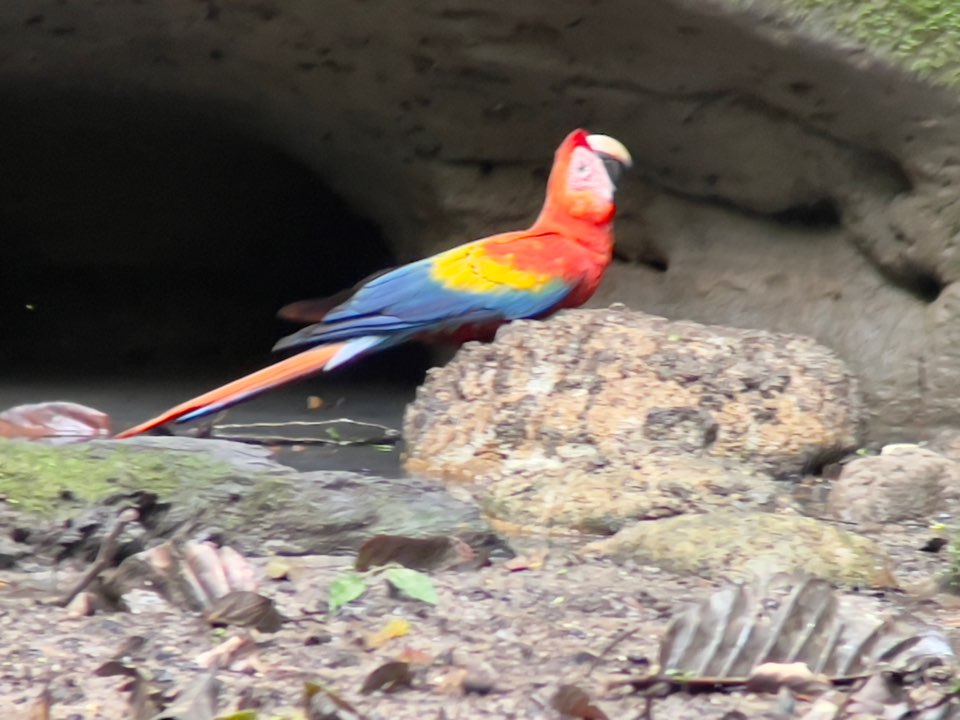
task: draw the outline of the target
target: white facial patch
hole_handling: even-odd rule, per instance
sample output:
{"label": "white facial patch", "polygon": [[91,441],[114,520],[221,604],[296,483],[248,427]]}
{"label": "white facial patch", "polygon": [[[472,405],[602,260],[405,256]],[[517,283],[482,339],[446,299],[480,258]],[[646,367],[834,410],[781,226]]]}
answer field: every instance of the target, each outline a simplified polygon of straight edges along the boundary
{"label": "white facial patch", "polygon": [[572,153],[568,169],[567,187],[570,192],[590,192],[605,200],[612,201],[614,195],[615,187],[601,159],[589,149],[584,147],[576,147]]}

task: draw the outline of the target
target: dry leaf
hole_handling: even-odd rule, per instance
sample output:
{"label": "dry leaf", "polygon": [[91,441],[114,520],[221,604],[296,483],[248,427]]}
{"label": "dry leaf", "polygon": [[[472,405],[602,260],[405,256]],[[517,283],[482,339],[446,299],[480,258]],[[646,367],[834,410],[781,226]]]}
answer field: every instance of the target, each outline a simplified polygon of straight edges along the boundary
{"label": "dry leaf", "polygon": [[124,676],[134,678],[139,676],[139,671],[133,666],[118,659],[113,659],[102,664],[95,669],[94,674],[99,677]]}
{"label": "dry leaf", "polygon": [[408,687],[412,685],[413,675],[407,663],[394,661],[383,664],[370,673],[365,680],[361,689],[361,694],[368,694],[378,690],[385,692],[393,692],[403,687]]}
{"label": "dry leaf", "polygon": [[213,720],[217,710],[217,701],[220,683],[216,680],[215,673],[211,672],[193,682],[177,699],[174,703],[155,716],[152,720]]}
{"label": "dry leaf", "polygon": [[[197,656],[194,661],[198,666],[210,669],[227,668],[238,671],[243,671],[250,668],[258,670],[259,662],[255,655],[256,644],[249,635],[245,634],[228,638],[212,649]],[[245,661],[241,667],[236,666],[239,661]]]}
{"label": "dry leaf", "polygon": [[743,683],[754,668],[763,663],[804,663],[816,674],[825,674],[834,679],[868,674],[879,662],[900,667],[927,658],[952,659],[955,655],[943,634],[906,615],[881,621],[864,615],[852,607],[841,604],[838,595],[827,581],[811,578],[799,579],[779,574],[762,587],[750,588],[744,585],[732,585],[722,588],[702,602],[685,610],[672,621],[661,644],[659,664],[666,680],[679,683],[727,681],[726,685]]}
{"label": "dry leaf", "polygon": [[418,665],[427,666],[434,662],[434,656],[422,650],[406,647],[394,658],[398,661],[407,663],[411,665]]}
{"label": "dry leaf", "polygon": [[272,580],[278,581],[283,580],[289,580],[292,569],[292,565],[288,559],[282,557],[274,556],[267,561],[265,572],[266,576]]}
{"label": "dry leaf", "polygon": [[126,558],[108,582],[109,593],[118,598],[134,587],[143,587],[157,592],[173,605],[193,611],[201,611],[209,608],[214,601],[234,591],[254,592],[256,588],[255,574],[251,565],[241,554],[229,547],[218,548],[210,542],[188,542],[184,544],[169,541]]}
{"label": "dry leaf", "polygon": [[93,616],[98,606],[98,597],[95,593],[89,592],[81,592],[76,595],[65,608],[66,611],[69,616],[75,618]]}
{"label": "dry leaf", "polygon": [[230,590],[256,592],[257,590],[256,574],[253,567],[247,559],[235,549],[229,546],[221,546],[219,550],[219,559],[227,578],[227,583]]}
{"label": "dry leaf", "polygon": [[111,422],[109,416],[97,410],[76,403],[66,402],[46,402],[16,406],[0,413],[0,437],[13,438],[54,438],[62,440],[86,440],[109,437],[111,433]]}
{"label": "dry leaf", "polygon": [[512,572],[531,570],[538,570],[543,568],[549,552],[548,548],[543,550],[525,555],[521,555],[504,561],[503,567]]}
{"label": "dry leaf", "polygon": [[248,591],[232,591],[214,601],[205,614],[206,621],[213,626],[225,626],[252,627],[261,632],[270,633],[279,631],[285,618],[277,611],[273,601],[257,593]]}
{"label": "dry leaf", "polygon": [[372,567],[381,566],[394,562],[408,568],[418,570],[427,570],[452,567],[474,561],[476,556],[472,549],[460,539],[446,536],[423,538],[416,538],[394,535],[377,535],[364,543],[359,550],[355,565],[356,571],[363,572]]}
{"label": "dry leaf", "polygon": [[909,696],[902,683],[902,678],[894,672],[877,672],[867,679],[863,686],[852,695],[844,709],[851,715],[859,715],[895,720],[908,717],[913,709]]}
{"label": "dry leaf", "polygon": [[406,620],[401,618],[392,618],[387,622],[385,626],[378,631],[368,635],[365,641],[365,645],[368,650],[378,649],[391,640],[408,635],[411,629],[410,623]]}
{"label": "dry leaf", "polygon": [[608,716],[601,710],[591,703],[590,699],[586,692],[574,685],[565,684],[559,687],[551,702],[551,706],[560,713],[566,716],[583,720],[609,720]]}
{"label": "dry leaf", "polygon": [[48,684],[46,684],[41,692],[35,700],[30,710],[29,720],[51,720],[51,710],[53,702],[52,695]]}
{"label": "dry leaf", "polygon": [[161,707],[161,693],[142,677],[138,673],[137,677],[133,678],[130,683],[130,688],[131,695],[129,703],[131,720],[154,720],[160,711]]}
{"label": "dry leaf", "polygon": [[182,555],[192,577],[202,590],[202,595],[209,601],[223,596],[230,592],[231,588],[217,548],[212,543],[190,541],[183,546]]}
{"label": "dry leaf", "polygon": [[160,710],[161,706],[162,692],[158,689],[135,667],[118,659],[114,659],[103,664],[96,669],[94,675],[101,677],[121,676],[129,679],[119,690],[130,692],[128,717],[132,720],[152,720]]}
{"label": "dry leaf", "polygon": [[307,397],[306,405],[309,410],[317,410],[322,408],[325,404],[321,397],[312,395]]}
{"label": "dry leaf", "polygon": [[439,678],[436,684],[438,692],[445,694],[463,694],[464,690],[464,686],[468,673],[467,668],[457,668],[452,669]]}
{"label": "dry leaf", "polygon": [[306,683],[304,689],[304,702],[307,720],[366,720],[366,718],[349,703],[332,691],[316,683]]}

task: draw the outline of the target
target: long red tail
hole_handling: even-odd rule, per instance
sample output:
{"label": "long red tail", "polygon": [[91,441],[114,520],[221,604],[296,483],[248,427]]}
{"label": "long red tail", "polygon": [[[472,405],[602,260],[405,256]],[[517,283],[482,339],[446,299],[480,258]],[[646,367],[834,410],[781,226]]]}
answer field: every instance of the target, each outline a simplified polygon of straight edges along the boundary
{"label": "long red tail", "polygon": [[[135,436],[193,413],[197,416],[225,408],[261,392],[323,370],[328,363],[346,343],[335,343],[316,347],[295,355],[182,403],[153,418],[115,435],[119,439]],[[204,410],[208,412],[197,413]]]}

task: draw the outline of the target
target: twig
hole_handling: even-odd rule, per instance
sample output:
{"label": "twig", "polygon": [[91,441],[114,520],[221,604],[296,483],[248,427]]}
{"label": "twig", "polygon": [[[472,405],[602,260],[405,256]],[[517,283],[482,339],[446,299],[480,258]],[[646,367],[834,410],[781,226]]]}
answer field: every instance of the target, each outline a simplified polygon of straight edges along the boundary
{"label": "twig", "polygon": [[109,533],[102,541],[96,558],[72,589],[57,603],[62,607],[69,605],[74,599],[78,595],[106,569],[110,567],[117,552],[119,538],[126,525],[139,520],[139,512],[132,508],[127,508],[119,513]]}
{"label": "twig", "polygon": [[[219,424],[214,426],[212,436],[224,439],[260,443],[278,443],[319,444],[337,446],[384,445],[398,442],[400,438],[400,431],[381,424],[354,420],[347,417],[320,421],[297,421]],[[303,437],[249,433],[258,429],[279,428],[334,428],[338,425],[349,425],[377,430],[382,435],[357,439],[343,439],[335,437],[331,429],[331,438],[311,436]]]}
{"label": "twig", "polygon": [[642,720],[653,720],[653,704],[654,698],[649,696],[645,698],[645,703],[643,712],[641,716]]}
{"label": "twig", "polygon": [[590,676],[600,663],[604,660],[606,655],[612,651],[614,647],[637,632],[637,628],[629,628],[619,634],[602,649],[592,662],[586,674],[586,678]]}

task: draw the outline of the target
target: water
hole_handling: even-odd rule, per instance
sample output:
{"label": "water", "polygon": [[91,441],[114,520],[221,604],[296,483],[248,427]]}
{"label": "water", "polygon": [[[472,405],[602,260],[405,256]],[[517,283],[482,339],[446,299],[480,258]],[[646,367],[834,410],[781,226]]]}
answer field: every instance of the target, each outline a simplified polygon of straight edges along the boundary
{"label": "water", "polygon": [[[169,407],[232,379],[233,375],[223,374],[215,377],[210,376],[143,378],[37,376],[33,375],[8,376],[0,380],[0,410],[19,404],[58,400],[77,402],[109,414],[117,431],[158,414]],[[319,378],[306,380],[268,393],[233,408],[218,422],[227,423],[249,423],[328,420],[343,417],[400,429],[404,406],[413,398],[415,387],[411,382],[356,379]],[[347,470],[388,477],[401,474],[399,445],[390,449],[361,446],[339,447],[311,445],[302,447],[278,446],[275,453],[278,461],[305,471],[331,469]],[[315,410],[308,409],[309,396],[321,397],[324,406]],[[316,434],[322,437],[326,434],[320,429]]]}

